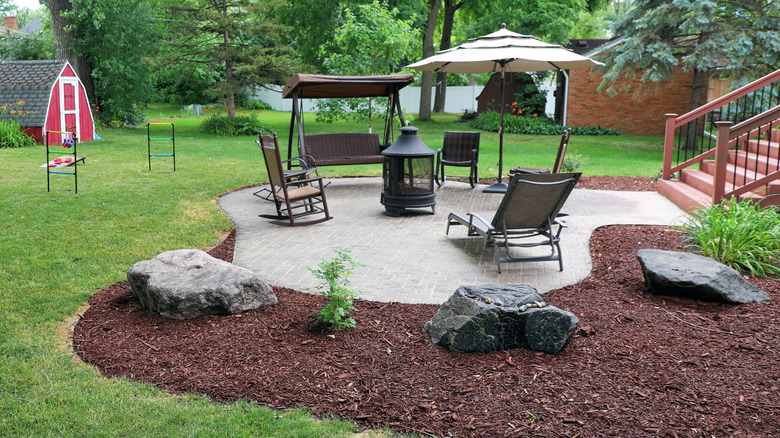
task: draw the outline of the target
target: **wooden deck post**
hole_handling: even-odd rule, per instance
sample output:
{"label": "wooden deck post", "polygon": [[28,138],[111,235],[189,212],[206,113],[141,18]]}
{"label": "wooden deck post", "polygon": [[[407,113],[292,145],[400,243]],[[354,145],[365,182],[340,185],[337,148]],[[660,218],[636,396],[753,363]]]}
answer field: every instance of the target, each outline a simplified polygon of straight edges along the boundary
{"label": "wooden deck post", "polygon": [[675,125],[677,114],[667,113],[666,115],[666,123],[664,143],[664,149],[662,173],[662,180],[668,180],[671,178],[671,174],[672,160],[674,152],[674,141]]}
{"label": "wooden deck post", "polygon": [[725,191],[726,176],[730,135],[730,129],[733,123],[732,121],[719,121],[714,123],[717,127],[717,135],[715,161],[715,169],[713,185],[712,203],[717,204],[722,201]]}

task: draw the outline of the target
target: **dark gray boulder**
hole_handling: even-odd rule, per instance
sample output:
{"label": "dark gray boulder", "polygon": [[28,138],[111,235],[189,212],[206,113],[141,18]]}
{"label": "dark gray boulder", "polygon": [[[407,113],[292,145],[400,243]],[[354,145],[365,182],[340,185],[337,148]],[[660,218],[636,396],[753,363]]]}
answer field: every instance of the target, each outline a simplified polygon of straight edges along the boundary
{"label": "dark gray boulder", "polygon": [[683,252],[646,249],[640,249],[637,254],[642,270],[650,292],[657,295],[685,297],[705,301],[738,304],[753,302],[766,302],[770,300],[769,294],[744,279],[736,270],[710,258],[695,254]]}
{"label": "dark gray boulder", "polygon": [[561,350],[577,327],[578,319],[573,313],[548,305],[534,287],[526,284],[492,285],[478,286],[462,286],[440,307],[434,317],[425,324],[423,329],[429,336],[433,343],[457,352],[484,352],[522,348],[553,354]]}
{"label": "dark gray boulder", "polygon": [[141,261],[133,265],[127,273],[127,277],[132,289],[133,294],[143,306],[166,318],[182,319],[208,315],[242,313],[262,306],[275,304],[277,300],[270,287],[252,271],[215,258],[202,251],[194,249],[183,249],[165,252],[150,260]]}

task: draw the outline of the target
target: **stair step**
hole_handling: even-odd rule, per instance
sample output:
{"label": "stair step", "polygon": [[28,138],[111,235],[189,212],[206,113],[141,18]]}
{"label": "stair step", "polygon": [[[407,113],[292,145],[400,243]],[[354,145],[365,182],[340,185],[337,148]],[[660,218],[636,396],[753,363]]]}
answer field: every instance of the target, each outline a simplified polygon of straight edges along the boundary
{"label": "stair step", "polygon": [[[689,169],[685,169],[680,172],[680,181],[693,189],[706,195],[711,200],[714,192],[714,176],[701,170]],[[738,196],[741,198],[749,198],[757,202],[758,202],[767,195],[756,192],[754,193],[749,193]],[[728,192],[735,189],[735,185],[728,181],[725,183],[725,191]]]}
{"label": "stair step", "polygon": [[776,129],[773,129],[770,133],[770,139],[771,141],[776,143],[780,143],[780,130]]}
{"label": "stair step", "polygon": [[769,173],[780,170],[780,159],[774,158],[768,158],[764,156],[758,156],[753,153],[748,153],[744,151],[730,150],[729,153],[729,163],[735,164],[736,166],[751,169],[757,169],[761,172]]}
{"label": "stair step", "polygon": [[702,208],[708,208],[711,204],[711,197],[704,193],[695,189],[679,180],[674,179],[670,180],[659,180],[657,187],[658,193],[664,196],[686,212],[692,212]]}
{"label": "stair step", "polygon": [[[726,167],[726,179],[727,183],[726,190],[732,190],[734,186],[731,182],[735,181],[735,172],[736,178],[737,186],[745,185],[762,178],[767,175],[748,169],[745,169],[728,163]],[[769,185],[756,191],[757,195],[765,196],[772,194],[780,194],[780,181],[775,181],[769,182]],[[715,169],[715,162],[712,160],[706,160],[702,162],[701,171],[714,177]]]}
{"label": "stair step", "polygon": [[770,142],[766,140],[748,140],[748,150],[752,153],[757,154],[763,156],[768,156],[777,159],[780,155],[780,144],[774,140]]}
{"label": "stair step", "polygon": [[709,195],[710,199],[713,192],[713,184],[714,176],[702,170],[690,169],[685,169],[680,172],[680,181],[698,191]]}

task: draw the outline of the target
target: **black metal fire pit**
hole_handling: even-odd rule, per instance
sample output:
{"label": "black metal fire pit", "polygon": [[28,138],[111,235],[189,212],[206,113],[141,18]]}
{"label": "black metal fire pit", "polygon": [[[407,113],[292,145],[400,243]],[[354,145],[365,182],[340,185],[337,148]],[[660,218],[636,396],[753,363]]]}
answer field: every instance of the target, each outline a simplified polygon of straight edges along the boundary
{"label": "black metal fire pit", "polygon": [[384,156],[383,171],[383,190],[380,202],[385,206],[386,215],[396,217],[402,214],[406,209],[431,207],[435,215],[435,196],[433,182],[434,151],[424,144],[417,134],[418,128],[411,126],[401,127],[401,134],[394,143],[382,152]]}

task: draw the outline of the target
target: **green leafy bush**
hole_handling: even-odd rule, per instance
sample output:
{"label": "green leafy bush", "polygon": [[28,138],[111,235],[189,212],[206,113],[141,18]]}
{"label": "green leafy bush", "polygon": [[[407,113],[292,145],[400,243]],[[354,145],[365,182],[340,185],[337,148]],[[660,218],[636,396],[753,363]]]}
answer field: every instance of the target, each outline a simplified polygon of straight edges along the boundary
{"label": "green leafy bush", "polygon": [[253,135],[260,131],[269,132],[273,131],[271,127],[261,122],[255,117],[251,115],[238,115],[234,118],[226,115],[213,114],[203,121],[199,128],[199,132],[204,134],[224,136],[234,136]]}
{"label": "green leafy bush", "polygon": [[581,155],[574,153],[567,153],[564,157],[563,162],[561,166],[561,172],[566,173],[576,172],[577,170],[585,164],[585,162]]}
{"label": "green leafy bush", "polygon": [[685,234],[684,240],[692,251],[706,256],[739,270],[744,270],[754,275],[765,276],[769,274],[780,275],[780,211],[775,207],[760,208],[751,201],[733,198],[708,208],[698,210],[679,227]]}
{"label": "green leafy bush", "polygon": [[[562,135],[564,127],[547,117],[530,115],[526,114],[515,116],[511,114],[505,114],[504,121],[504,131],[508,133],[531,135]],[[467,125],[475,129],[497,132],[500,124],[500,114],[494,111],[487,111],[468,121]],[[572,127],[572,135],[620,135],[619,131],[610,128],[592,127]]]}
{"label": "green leafy bush", "polygon": [[260,110],[264,110],[271,109],[271,106],[267,103],[261,100],[257,99],[249,99],[242,105],[244,109],[257,111]]}
{"label": "green leafy bush", "polygon": [[318,286],[321,295],[330,302],[320,310],[319,320],[329,325],[330,330],[337,331],[347,328],[355,327],[356,321],[348,315],[354,310],[353,298],[357,295],[354,291],[348,288],[350,282],[348,278],[352,273],[349,267],[365,266],[352,260],[347,249],[335,250],[338,255],[329,261],[323,260],[318,264],[318,269],[307,268],[319,279],[325,280],[325,284]]}

